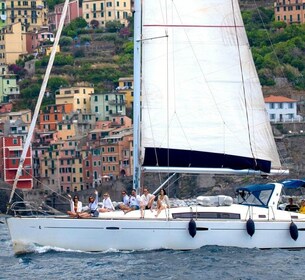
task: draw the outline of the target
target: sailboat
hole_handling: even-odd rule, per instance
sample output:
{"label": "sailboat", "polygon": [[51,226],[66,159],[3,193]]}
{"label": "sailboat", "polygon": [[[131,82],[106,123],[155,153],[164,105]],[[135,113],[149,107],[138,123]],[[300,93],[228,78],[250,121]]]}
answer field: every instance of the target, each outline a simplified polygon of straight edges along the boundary
{"label": "sailboat", "polygon": [[[288,174],[281,166],[265,107],[260,84],[255,68],[237,0],[191,0],[187,2],[183,0],[135,0],[134,74],[134,186],[139,189],[142,172],[206,174],[243,175],[256,174],[261,175]],[[76,219],[61,215],[37,215],[25,216],[16,211],[16,215],[6,220],[15,252],[26,252],[36,246],[48,246],[72,250],[90,251],[119,250],[143,250],[166,249],[185,250],[196,249],[206,245],[231,246],[246,248],[303,248],[305,243],[305,214],[281,210],[280,205],[284,188],[304,187],[304,182],[297,179],[280,182],[242,187],[237,190],[237,201],[228,196],[198,196],[196,205],[163,209],[157,218],[150,210],[146,210],[143,220],[139,209],[126,214],[122,211],[100,213],[98,217]]]}

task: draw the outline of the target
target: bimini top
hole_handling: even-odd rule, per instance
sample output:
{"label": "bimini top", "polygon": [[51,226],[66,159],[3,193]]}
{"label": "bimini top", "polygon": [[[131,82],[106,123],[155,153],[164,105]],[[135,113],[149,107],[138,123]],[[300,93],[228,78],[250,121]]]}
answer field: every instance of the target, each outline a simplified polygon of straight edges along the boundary
{"label": "bimini top", "polygon": [[256,184],[254,185],[250,185],[238,188],[237,190],[236,188],[236,192],[245,191],[253,193],[254,192],[265,190],[273,190],[275,186],[274,184]]}
{"label": "bimini top", "polygon": [[275,188],[275,184],[270,183],[272,184],[265,184],[251,185],[243,187],[241,187],[236,190],[237,194],[238,202],[239,204],[256,206],[263,207],[268,207],[271,197]]}
{"label": "bimini top", "polygon": [[[251,185],[238,188],[236,190],[238,200],[238,204],[249,205],[264,207],[268,207],[269,203],[276,205],[275,200],[279,199],[275,197],[272,198],[272,195],[276,186],[273,182],[268,184],[263,184]],[[300,188],[305,187],[305,179],[291,179],[285,180],[278,182],[286,189],[296,189]]]}
{"label": "bimini top", "polygon": [[305,187],[305,179],[291,179],[287,180],[284,180],[280,182],[284,187],[285,188],[290,189],[294,189],[298,188]]}

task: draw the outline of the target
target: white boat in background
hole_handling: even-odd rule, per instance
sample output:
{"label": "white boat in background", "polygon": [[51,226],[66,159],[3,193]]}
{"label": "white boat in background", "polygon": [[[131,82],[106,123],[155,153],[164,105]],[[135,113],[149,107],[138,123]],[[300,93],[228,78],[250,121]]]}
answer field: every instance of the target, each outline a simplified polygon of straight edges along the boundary
{"label": "white boat in background", "polygon": [[[243,175],[254,174],[268,175],[273,174],[283,175],[287,172],[282,169],[267,114],[260,85],[251,54],[237,0],[227,1],[185,0],[136,0],[135,5],[134,127],[134,186],[139,189],[141,172],[151,172]],[[199,248],[206,245],[233,246],[248,248],[303,248],[305,243],[305,214],[286,211],[279,209],[284,188],[294,186],[303,187],[304,181],[291,181],[238,188],[238,202],[227,196],[198,197],[196,205],[166,209],[157,217],[149,210],[145,210],[145,219],[140,219],[140,210],[132,211],[126,214],[121,211],[102,213],[96,218],[76,219],[58,215],[40,215],[36,213],[27,217],[12,205],[11,209],[16,214],[7,221],[15,253],[28,251],[35,245],[85,251],[167,249],[187,250]]]}

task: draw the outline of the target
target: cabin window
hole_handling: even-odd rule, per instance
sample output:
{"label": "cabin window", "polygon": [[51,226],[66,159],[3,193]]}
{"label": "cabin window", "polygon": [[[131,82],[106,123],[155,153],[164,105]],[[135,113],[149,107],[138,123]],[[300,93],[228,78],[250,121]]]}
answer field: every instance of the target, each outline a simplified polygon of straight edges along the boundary
{"label": "cabin window", "polygon": [[174,219],[188,219],[192,218],[197,219],[240,219],[240,214],[233,213],[217,212],[183,212],[181,213],[173,213],[172,215]]}

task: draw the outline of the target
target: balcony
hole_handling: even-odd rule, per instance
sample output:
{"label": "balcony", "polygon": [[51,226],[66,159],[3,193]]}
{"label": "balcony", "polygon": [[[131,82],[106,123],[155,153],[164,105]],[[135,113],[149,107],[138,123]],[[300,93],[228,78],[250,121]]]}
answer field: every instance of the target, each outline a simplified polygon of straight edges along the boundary
{"label": "balcony", "polygon": [[4,95],[19,95],[20,93],[20,91],[18,90],[11,90],[13,91],[5,92]]}
{"label": "balcony", "polygon": [[108,103],[110,105],[122,105],[120,106],[125,105],[126,105],[126,101],[124,100],[118,100],[112,99],[114,100],[109,100]]}
{"label": "balcony", "polygon": [[122,116],[123,114],[123,112],[121,111],[114,112],[113,110],[109,110],[109,115],[112,116]]}

